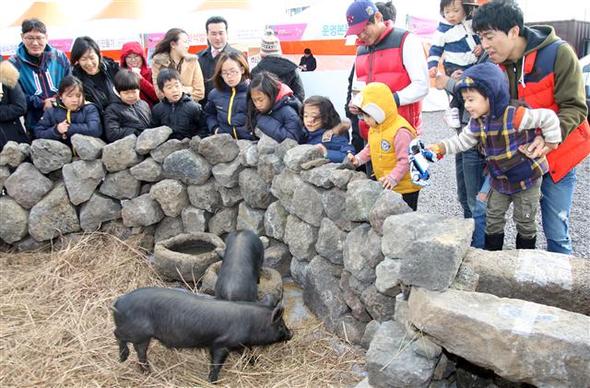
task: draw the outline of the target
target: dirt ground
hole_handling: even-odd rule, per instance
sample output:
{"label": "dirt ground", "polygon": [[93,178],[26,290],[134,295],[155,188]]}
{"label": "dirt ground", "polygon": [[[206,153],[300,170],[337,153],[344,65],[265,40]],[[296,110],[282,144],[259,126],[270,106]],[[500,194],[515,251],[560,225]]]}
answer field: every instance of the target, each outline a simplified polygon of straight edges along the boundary
{"label": "dirt ground", "polygon": [[[153,368],[150,375],[140,373],[134,350],[126,363],[119,363],[117,346],[113,333],[114,325],[110,308],[115,299],[120,295],[138,287],[149,286],[167,286],[149,266],[144,252],[132,241],[124,242],[105,234],[86,235],[59,250],[33,253],[0,253],[0,387],[44,386],[140,386],[145,387],[208,386],[207,379],[209,365],[208,352],[202,349],[168,349],[153,340],[147,355]],[[273,387],[352,386],[365,376],[365,355],[363,349],[347,344],[325,330],[319,320],[301,311],[304,305],[300,303],[287,303],[286,322],[295,334],[291,341],[263,348],[255,348],[252,353],[256,360],[255,366],[249,365],[248,357],[237,354],[231,354],[221,371],[218,386]]]}

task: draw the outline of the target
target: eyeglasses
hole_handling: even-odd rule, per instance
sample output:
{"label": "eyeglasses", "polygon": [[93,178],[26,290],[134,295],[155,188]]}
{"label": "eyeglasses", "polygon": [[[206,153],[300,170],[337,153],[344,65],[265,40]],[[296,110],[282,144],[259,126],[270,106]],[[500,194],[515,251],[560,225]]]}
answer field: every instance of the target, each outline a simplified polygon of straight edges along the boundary
{"label": "eyeglasses", "polygon": [[221,74],[223,77],[234,76],[235,76],[241,73],[240,72],[239,70],[231,70],[229,71],[222,71]]}
{"label": "eyeglasses", "polygon": [[44,35],[40,35],[38,36],[24,36],[23,39],[28,42],[31,43],[35,41],[40,42],[42,42],[46,40],[46,36]]}
{"label": "eyeglasses", "polygon": [[132,60],[136,60],[141,59],[141,56],[140,56],[136,54],[130,54],[128,55],[127,55],[126,59]]}

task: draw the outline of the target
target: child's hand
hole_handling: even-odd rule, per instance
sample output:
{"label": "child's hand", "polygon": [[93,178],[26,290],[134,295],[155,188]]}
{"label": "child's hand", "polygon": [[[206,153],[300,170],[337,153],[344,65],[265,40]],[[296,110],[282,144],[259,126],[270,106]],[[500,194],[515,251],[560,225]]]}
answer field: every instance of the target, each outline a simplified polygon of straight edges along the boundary
{"label": "child's hand", "polygon": [[439,144],[430,144],[425,147],[425,148],[430,150],[436,154],[440,156],[444,156],[446,154],[446,150],[443,144],[441,143],[437,143]]}
{"label": "child's hand", "polygon": [[473,50],[474,55],[478,57],[483,53],[483,49],[481,44],[479,45],[477,45]]}
{"label": "child's hand", "polygon": [[51,97],[46,99],[43,101],[43,111],[45,111],[53,106],[53,104],[56,100],[55,97]]}
{"label": "child's hand", "polygon": [[355,167],[357,167],[359,166],[359,162],[358,161],[354,155],[350,153],[348,153],[347,156],[347,161]]}
{"label": "child's hand", "polygon": [[136,74],[141,75],[141,69],[136,67],[132,67],[131,70],[132,72]]}
{"label": "child's hand", "polygon": [[65,120],[57,124],[57,131],[61,134],[63,135],[67,133],[70,125],[66,120]]}
{"label": "child's hand", "polygon": [[547,143],[546,141],[545,146],[551,151],[557,148],[559,144],[560,143]]}
{"label": "child's hand", "polygon": [[437,68],[435,67],[433,67],[429,69],[429,77],[431,78],[435,78],[437,73]]}
{"label": "child's hand", "polygon": [[322,144],[316,144],[316,148],[317,148],[321,151],[323,156],[324,156],[324,159],[327,155],[327,148]]}
{"label": "child's hand", "polygon": [[528,157],[532,159],[538,158],[546,155],[550,151],[555,147],[558,146],[554,143],[545,143],[543,136],[535,136],[533,142],[527,145],[522,145],[518,147],[519,151]]}
{"label": "child's hand", "polygon": [[393,190],[393,189],[397,184],[397,182],[393,179],[387,176],[379,179],[379,181],[384,189]]}

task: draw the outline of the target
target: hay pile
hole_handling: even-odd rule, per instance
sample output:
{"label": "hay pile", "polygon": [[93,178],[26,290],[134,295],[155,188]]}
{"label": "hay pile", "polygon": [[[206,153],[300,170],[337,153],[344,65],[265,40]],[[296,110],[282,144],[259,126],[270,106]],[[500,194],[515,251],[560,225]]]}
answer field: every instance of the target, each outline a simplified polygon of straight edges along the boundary
{"label": "hay pile", "polygon": [[[83,236],[76,244],[51,253],[0,253],[0,386],[167,386],[207,386],[208,364],[208,351],[192,349],[177,350],[167,349],[154,340],[147,354],[152,366],[152,373],[146,376],[140,372],[134,350],[127,363],[118,363],[118,348],[112,332],[114,328],[110,307],[118,295],[142,286],[166,286],[149,266],[143,252],[132,243],[126,243],[104,233]],[[294,336],[290,342],[253,350],[257,360],[254,366],[249,365],[247,357],[231,354],[221,371],[219,385],[236,386],[304,386],[351,385],[361,380],[364,366],[364,353],[356,349],[342,344],[338,339],[324,330],[318,321],[293,328]]]}

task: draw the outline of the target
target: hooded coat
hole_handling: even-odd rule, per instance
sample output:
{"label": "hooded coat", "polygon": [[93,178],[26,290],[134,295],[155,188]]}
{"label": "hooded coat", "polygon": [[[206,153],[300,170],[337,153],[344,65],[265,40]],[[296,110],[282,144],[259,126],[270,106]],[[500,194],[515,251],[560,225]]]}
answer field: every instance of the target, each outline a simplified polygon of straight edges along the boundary
{"label": "hooded coat", "polygon": [[127,69],[126,57],[131,54],[134,54],[140,56],[142,60],[142,64],[140,68],[140,98],[146,102],[147,102],[150,108],[159,101],[153,84],[152,73],[151,69],[147,66],[147,62],[143,48],[138,42],[127,42],[122,46],[121,50],[120,67]]}
{"label": "hooded coat", "polygon": [[277,55],[267,55],[261,59],[261,61],[251,70],[251,78],[253,78],[262,71],[267,71],[276,75],[282,83],[286,84],[291,89],[294,96],[298,98],[300,102],[303,102],[305,98],[305,93],[303,84],[298,72],[298,68],[296,64],[288,59]]}
{"label": "hooded coat", "polygon": [[18,82],[19,76],[18,70],[8,61],[1,61],[0,64],[0,128],[0,150],[2,150],[5,144],[9,141],[14,141],[18,143],[30,143],[30,140],[21,123],[20,117],[25,115],[27,105],[25,96]]}
{"label": "hooded coat", "polygon": [[281,83],[279,92],[271,109],[265,113],[258,113],[256,116],[256,125],[263,133],[272,138],[279,143],[288,138],[295,139],[299,144],[305,139],[305,133],[298,113],[301,105],[300,101],[294,96],[292,90],[286,85]]}

